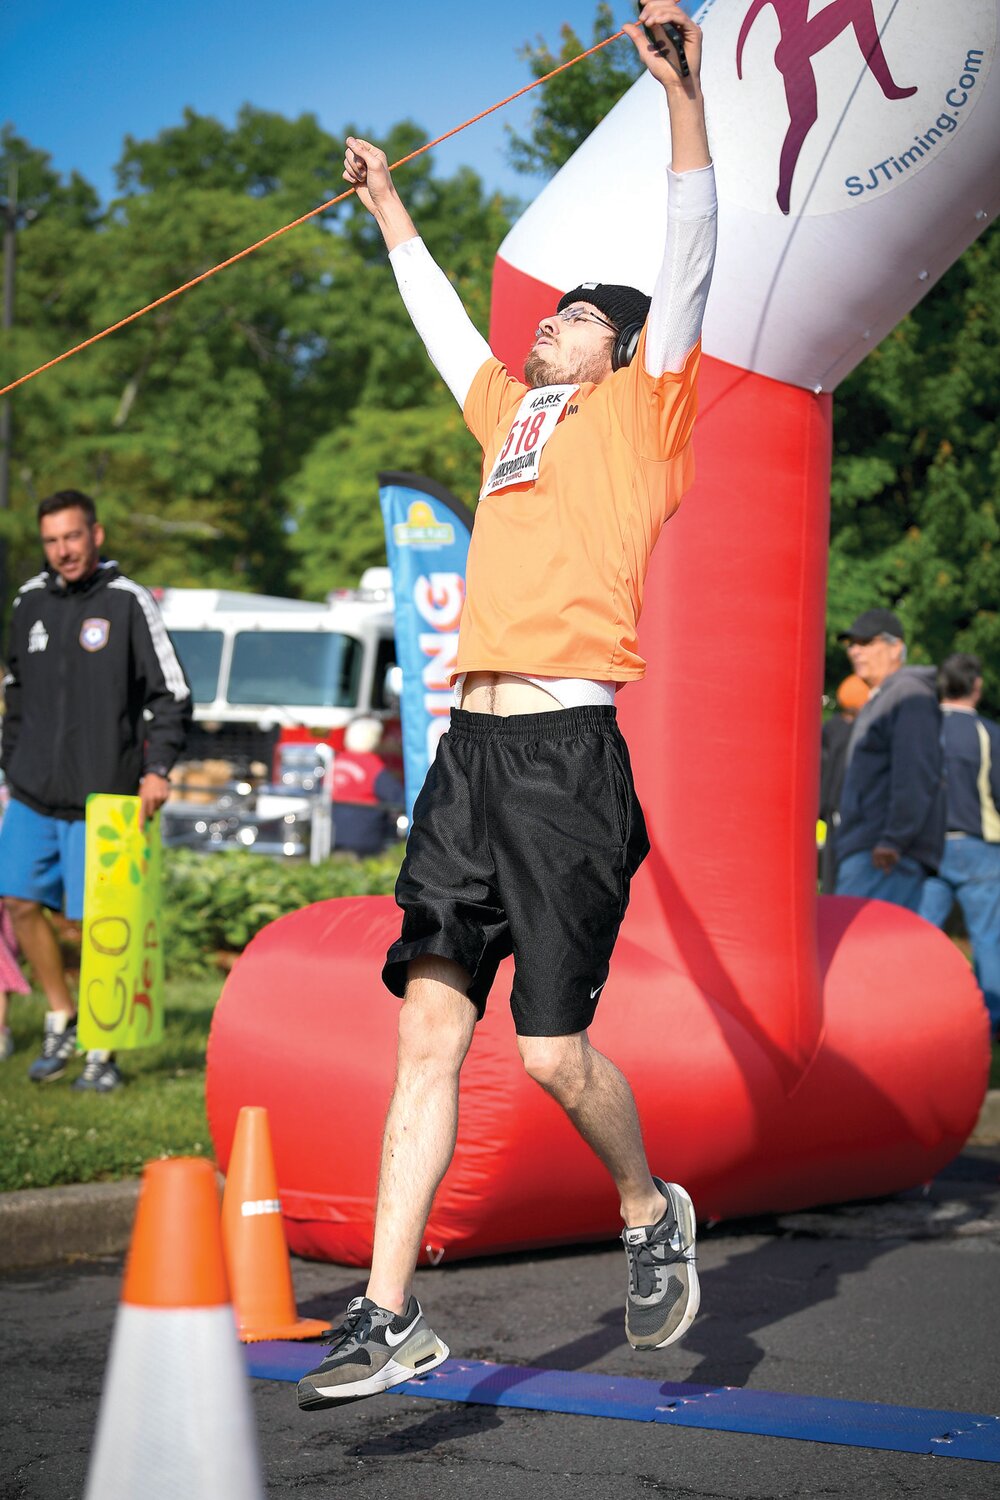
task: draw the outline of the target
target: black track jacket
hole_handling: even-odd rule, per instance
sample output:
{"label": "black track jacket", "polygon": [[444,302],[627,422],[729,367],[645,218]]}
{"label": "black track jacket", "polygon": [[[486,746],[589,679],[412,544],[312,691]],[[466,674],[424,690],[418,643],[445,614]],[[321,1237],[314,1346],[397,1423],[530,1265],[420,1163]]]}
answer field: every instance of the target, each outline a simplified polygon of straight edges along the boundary
{"label": "black track jacket", "polygon": [[121,574],[115,562],[103,562],[87,580],[68,586],[49,569],[24,583],[15,600],[11,620],[0,762],[14,797],[44,815],[71,820],[83,818],[89,793],[135,794],[145,770],[165,776],[182,750],[191,708],[190,689],[153,598],[146,589]]}

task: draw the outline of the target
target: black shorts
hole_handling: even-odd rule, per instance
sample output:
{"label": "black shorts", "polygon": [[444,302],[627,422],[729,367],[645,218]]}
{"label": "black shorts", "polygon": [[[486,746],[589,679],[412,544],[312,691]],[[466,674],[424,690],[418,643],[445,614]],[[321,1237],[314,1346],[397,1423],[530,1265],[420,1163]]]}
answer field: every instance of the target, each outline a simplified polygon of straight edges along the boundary
{"label": "black shorts", "polygon": [[649,849],[642,812],[635,793],[627,748],[617,726],[615,709],[607,705],[505,717],[455,710],[415,806],[413,823],[395,893],[404,914],[401,937],[389,950],[382,978],[392,994],[403,997],[409,961],[424,954],[455,960],[472,976],[468,994],[481,1019],[499,963],[513,952],[516,970],[511,1002],[517,1033],[528,1036],[562,1036],[582,1031],[591,1024],[628,899],[630,880]]}

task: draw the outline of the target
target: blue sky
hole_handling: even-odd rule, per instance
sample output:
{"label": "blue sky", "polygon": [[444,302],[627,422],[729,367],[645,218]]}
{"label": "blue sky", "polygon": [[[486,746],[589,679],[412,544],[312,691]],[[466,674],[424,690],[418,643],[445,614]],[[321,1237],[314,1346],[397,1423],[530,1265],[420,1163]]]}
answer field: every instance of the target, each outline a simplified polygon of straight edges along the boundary
{"label": "blue sky", "polygon": [[[33,144],[49,152],[57,171],[79,170],[106,199],[114,194],[113,168],[126,132],[144,139],[179,121],[185,105],[230,123],[243,102],[291,116],[310,111],[334,134],[350,120],[375,133],[408,116],[434,137],[530,81],[527,66],[516,54],[519,46],[541,34],[555,51],[564,20],[589,44],[597,0],[558,0],[557,5],[508,0],[497,8],[428,0],[417,6],[379,8],[315,0],[201,0],[128,0],[2,0],[0,7],[0,116]],[[464,132],[436,152],[438,170],[447,173],[460,164],[472,165],[490,186],[530,199],[540,184],[511,172],[505,161],[504,121],[523,131],[531,108],[531,95]],[[615,5],[618,21],[632,17],[631,4]]]}

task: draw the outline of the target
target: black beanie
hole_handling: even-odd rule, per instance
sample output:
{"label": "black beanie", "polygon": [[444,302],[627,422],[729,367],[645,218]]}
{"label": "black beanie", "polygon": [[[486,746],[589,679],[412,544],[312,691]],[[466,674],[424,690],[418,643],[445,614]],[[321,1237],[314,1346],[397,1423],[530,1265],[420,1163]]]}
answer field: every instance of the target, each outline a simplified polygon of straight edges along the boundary
{"label": "black beanie", "polygon": [[616,331],[620,332],[625,326],[645,324],[652,299],[631,286],[617,284],[584,283],[566,293],[559,301],[557,312],[575,303],[586,302],[593,306],[614,324]]}

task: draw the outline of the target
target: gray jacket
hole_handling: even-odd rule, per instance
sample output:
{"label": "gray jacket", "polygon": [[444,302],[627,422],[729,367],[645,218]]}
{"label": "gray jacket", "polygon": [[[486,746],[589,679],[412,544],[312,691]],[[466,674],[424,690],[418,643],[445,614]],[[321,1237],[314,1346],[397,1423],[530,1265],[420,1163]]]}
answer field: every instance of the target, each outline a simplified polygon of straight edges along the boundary
{"label": "gray jacket", "polygon": [[941,732],[942,718],[935,690],[936,668],[902,668],[886,680],[859,713],[850,739],[837,838],[838,858],[880,845],[890,847],[936,871],[943,853],[946,819]]}

